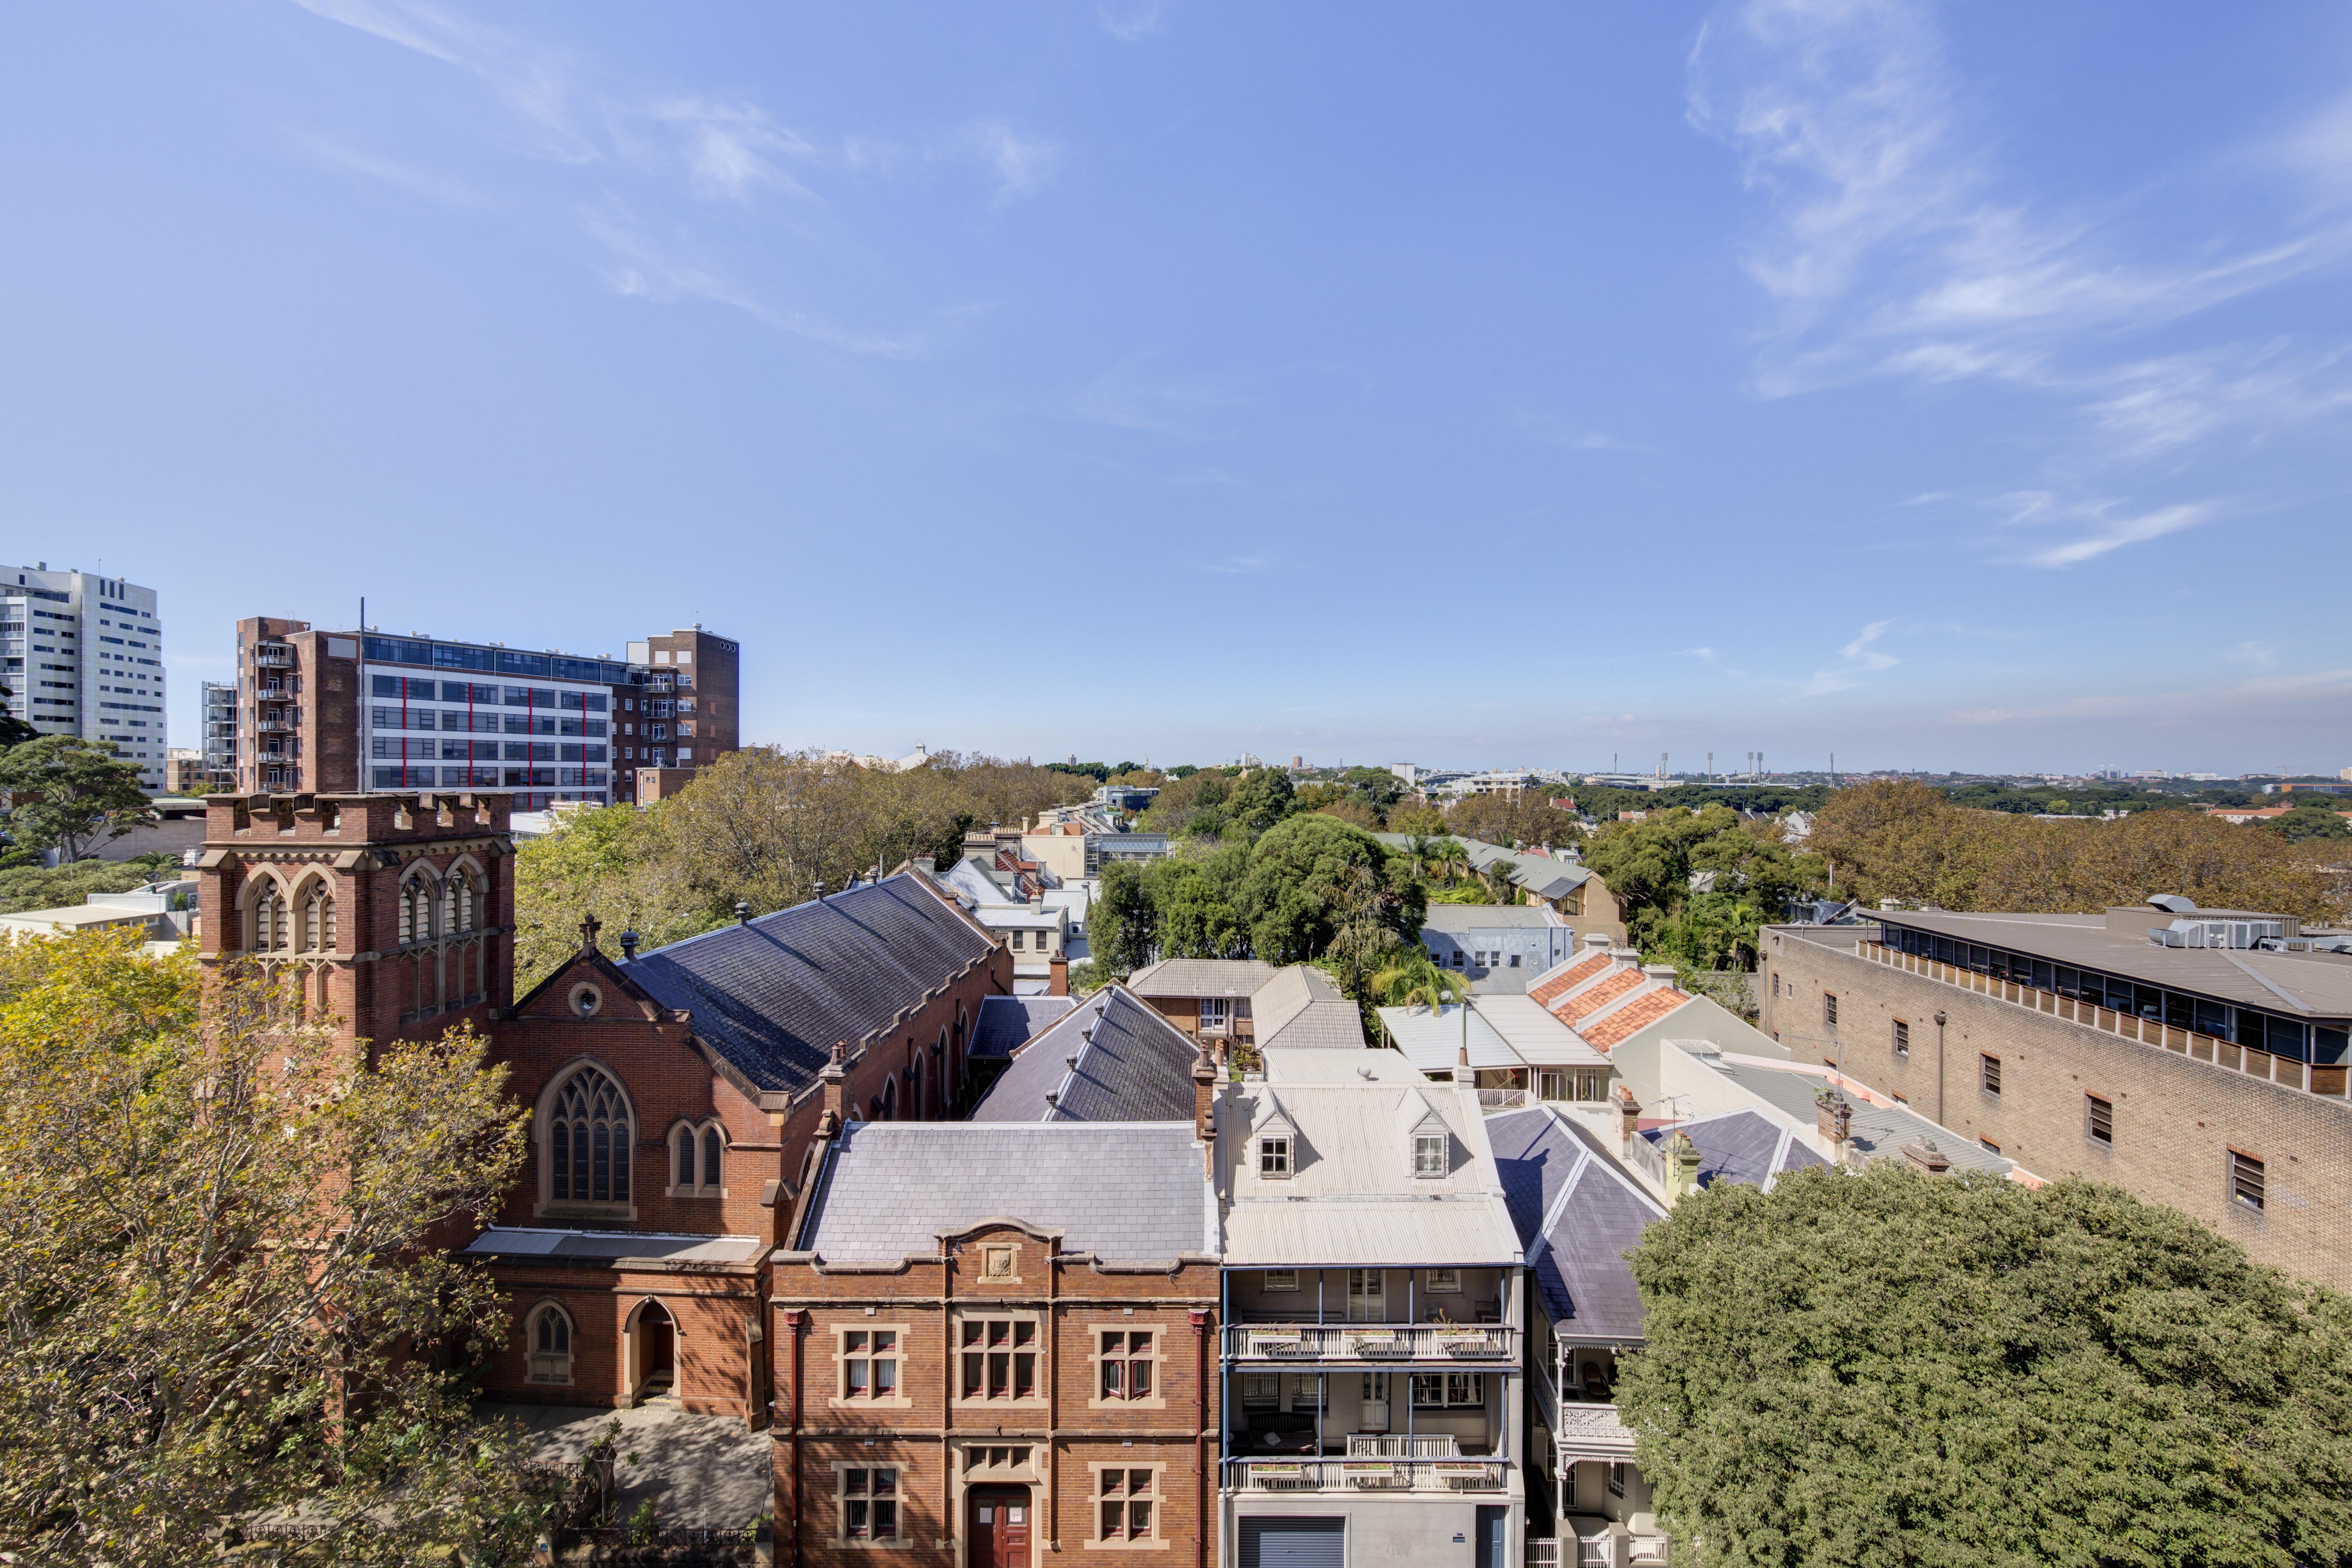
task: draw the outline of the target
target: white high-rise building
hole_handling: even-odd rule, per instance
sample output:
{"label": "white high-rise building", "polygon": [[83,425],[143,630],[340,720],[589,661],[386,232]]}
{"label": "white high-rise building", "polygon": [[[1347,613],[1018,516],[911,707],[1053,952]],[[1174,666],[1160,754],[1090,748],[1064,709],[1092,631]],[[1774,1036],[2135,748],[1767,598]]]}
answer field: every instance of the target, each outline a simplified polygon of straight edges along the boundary
{"label": "white high-rise building", "polygon": [[70,734],[113,743],[119,755],[140,767],[142,788],[152,795],[164,793],[167,738],[165,682],[156,593],[119,579],[79,571],[50,571],[45,562],[32,567],[0,567],[0,697],[9,712],[44,733]]}

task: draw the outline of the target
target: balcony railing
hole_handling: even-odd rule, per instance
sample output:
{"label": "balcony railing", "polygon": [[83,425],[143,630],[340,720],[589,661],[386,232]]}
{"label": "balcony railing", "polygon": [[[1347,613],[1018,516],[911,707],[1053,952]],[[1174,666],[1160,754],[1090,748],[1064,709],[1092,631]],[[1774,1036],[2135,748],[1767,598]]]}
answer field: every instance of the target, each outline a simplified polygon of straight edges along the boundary
{"label": "balcony railing", "polygon": [[257,644],[255,650],[255,659],[257,664],[265,666],[290,666],[293,662],[293,651],[288,644]]}
{"label": "balcony railing", "polygon": [[1631,1458],[1636,1443],[1633,1433],[1625,1427],[1614,1405],[1570,1401],[1547,1402],[1546,1413],[1556,1449],[1564,1461],[1620,1461]]}
{"label": "balcony railing", "polygon": [[1226,1331],[1226,1355],[1239,1360],[1274,1362],[1399,1362],[1441,1363],[1516,1362],[1518,1357],[1518,1329],[1496,1324],[1349,1325],[1250,1324],[1229,1327]]}
{"label": "balcony railing", "polygon": [[1431,1459],[1351,1458],[1339,1459],[1240,1458],[1225,1461],[1226,1483],[1236,1489],[1259,1492],[1297,1491],[1345,1492],[1371,1491],[1443,1494],[1469,1491],[1499,1492],[1507,1489],[1510,1463],[1505,1460],[1475,1458]]}
{"label": "balcony railing", "polygon": [[2342,1065],[2316,1066],[2225,1041],[2211,1036],[2106,1008],[2083,1000],[1895,950],[1867,940],[1857,944],[1856,952],[1865,960],[1916,974],[2224,1068],[2328,1098],[2346,1099],[2352,1070]]}
{"label": "balcony railing", "polygon": [[1450,1433],[1426,1434],[1380,1434],[1349,1433],[1345,1458],[1351,1459],[1455,1459],[1463,1458],[1456,1435]]}

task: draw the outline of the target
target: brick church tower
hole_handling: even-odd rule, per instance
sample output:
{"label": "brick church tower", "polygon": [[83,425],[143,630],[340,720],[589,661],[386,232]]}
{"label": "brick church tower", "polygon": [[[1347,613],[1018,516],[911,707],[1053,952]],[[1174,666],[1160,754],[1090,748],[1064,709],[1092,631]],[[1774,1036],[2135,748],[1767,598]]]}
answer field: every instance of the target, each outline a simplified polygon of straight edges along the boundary
{"label": "brick church tower", "polygon": [[500,794],[211,796],[199,871],[204,915],[200,959],[209,968],[249,958],[298,977],[304,1010],[340,1018],[346,1040],[427,1039],[464,1024],[488,1034],[492,1012],[511,1003],[513,893],[508,797]]}

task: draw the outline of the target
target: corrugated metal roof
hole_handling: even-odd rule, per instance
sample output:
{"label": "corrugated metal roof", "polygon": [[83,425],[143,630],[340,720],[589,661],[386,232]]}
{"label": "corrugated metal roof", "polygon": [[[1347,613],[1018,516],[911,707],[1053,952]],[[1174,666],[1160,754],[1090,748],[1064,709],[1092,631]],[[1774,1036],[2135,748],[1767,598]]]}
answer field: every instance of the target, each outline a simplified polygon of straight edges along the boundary
{"label": "corrugated metal roof", "polygon": [[1383,1028],[1407,1059],[1423,1073],[1451,1073],[1458,1068],[1460,1052],[1466,1042],[1473,1068],[1516,1068],[1526,1065],[1514,1049],[1475,1009],[1456,1004],[1433,1010],[1398,1006],[1376,1009]]}
{"label": "corrugated metal roof", "polygon": [[970,1118],[974,1122],[1190,1121],[1195,1103],[1192,1073],[1202,1054],[1194,1040],[1115,983],[1092,995],[1017,1051]]}
{"label": "corrugated metal roof", "polygon": [[[1904,1145],[1932,1140],[1954,1169],[1971,1169],[2006,1175],[2017,1168],[2015,1163],[1903,1107],[1875,1105],[1850,1090],[1845,1096],[1852,1107],[1849,1126],[1853,1152],[1865,1163],[1889,1158],[1902,1160]],[[1816,1118],[1815,1098],[1830,1086],[1826,1069],[1800,1063],[1772,1063],[1752,1058],[1731,1059],[1726,1057],[1716,1068],[1753,1095],[1800,1121],[1811,1123]]]}
{"label": "corrugated metal roof", "polygon": [[757,1259],[762,1245],[756,1237],[571,1231],[519,1227],[492,1227],[475,1238],[464,1250],[470,1256],[573,1260],[588,1264],[638,1258],[675,1263],[744,1263]]}
{"label": "corrugated metal roof", "polygon": [[671,944],[621,965],[629,979],[664,1005],[692,1012],[692,1030],[763,1090],[796,1090],[814,1081],[837,1040],[858,1043],[992,952],[990,940],[912,875],[902,874]]}
{"label": "corrugated metal roof", "polygon": [[1564,923],[1547,905],[1475,905],[1431,903],[1423,918],[1423,929],[1453,934],[1492,929],[1538,929],[1563,927]]}
{"label": "corrugated metal roof", "polygon": [[1169,959],[1136,970],[1127,982],[1129,988],[1145,998],[1251,995],[1275,975],[1276,966],[1258,960]]}
{"label": "corrugated metal roof", "polygon": [[1475,1015],[1486,1021],[1524,1062],[1531,1066],[1605,1066],[1608,1058],[1530,996],[1523,994],[1476,994],[1470,1003]]}
{"label": "corrugated metal roof", "polygon": [[961,1232],[991,1218],[1013,1218],[1042,1231],[1060,1233],[1064,1252],[1091,1253],[1108,1261],[1157,1262],[1218,1251],[1215,1199],[1190,1121],[1181,1123],[853,1123],[835,1144],[804,1231],[806,1249],[829,1261],[894,1262],[910,1254],[935,1255],[941,1232]]}
{"label": "corrugated metal roof", "polygon": [[1581,1122],[1549,1108],[1538,1107],[1490,1116],[1486,1123],[1509,1208],[1543,1307],[1560,1334],[1638,1339],[1644,1333],[1645,1312],[1624,1254],[1637,1243],[1643,1229],[1666,1213]]}
{"label": "corrugated metal roof", "polygon": [[[1232,1266],[1321,1267],[1515,1265],[1522,1258],[1474,1095],[1448,1086],[1276,1084],[1257,1080],[1227,1090],[1230,1100],[1221,1110],[1220,1160],[1227,1192],[1226,1260]],[[1427,1105],[1444,1122],[1453,1139],[1444,1177],[1414,1177],[1407,1127]],[[1297,1131],[1290,1177],[1262,1176],[1255,1142],[1244,1132],[1276,1112]]]}
{"label": "corrugated metal roof", "polygon": [[[2103,914],[1957,914],[1931,911],[1904,911],[1872,917],[1881,921],[1987,946],[1999,946],[2069,966],[2090,968],[2138,983],[2195,994],[2290,1017],[2300,1016],[2271,985],[2284,989],[2315,1017],[2352,1018],[2352,963],[2336,959],[2245,950],[2169,948],[2149,944],[2144,935],[2109,931]],[[2146,924],[2165,927],[2175,916],[2150,907]]]}

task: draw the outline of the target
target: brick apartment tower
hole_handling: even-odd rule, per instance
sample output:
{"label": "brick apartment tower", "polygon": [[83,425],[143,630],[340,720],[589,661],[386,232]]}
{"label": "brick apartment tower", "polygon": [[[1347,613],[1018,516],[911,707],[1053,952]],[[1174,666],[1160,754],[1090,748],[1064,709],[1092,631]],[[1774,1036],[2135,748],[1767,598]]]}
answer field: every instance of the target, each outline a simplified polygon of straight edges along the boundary
{"label": "brick apartment tower", "polygon": [[648,668],[648,679],[630,736],[619,743],[633,748],[636,776],[635,799],[646,805],[679,791],[700,766],[740,747],[740,644],[696,626],[628,644],[630,660]]}

